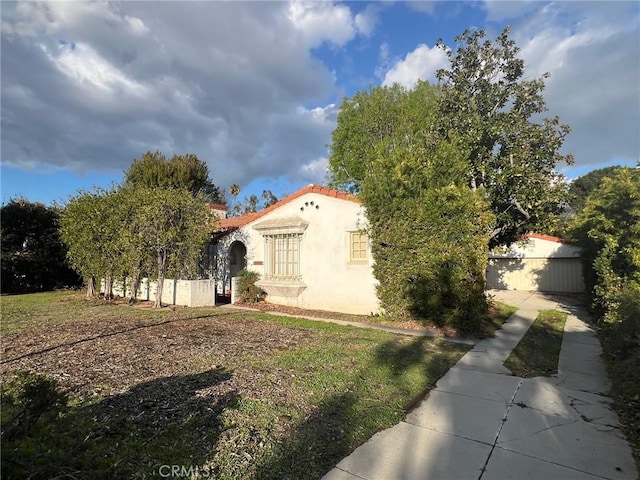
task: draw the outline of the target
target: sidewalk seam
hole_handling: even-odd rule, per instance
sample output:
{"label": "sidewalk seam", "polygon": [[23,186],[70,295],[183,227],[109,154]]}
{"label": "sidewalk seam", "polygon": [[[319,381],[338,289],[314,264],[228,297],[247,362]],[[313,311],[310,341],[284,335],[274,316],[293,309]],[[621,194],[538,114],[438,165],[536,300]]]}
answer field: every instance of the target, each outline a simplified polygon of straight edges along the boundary
{"label": "sidewalk seam", "polygon": [[521,378],[518,383],[513,393],[506,411],[504,415],[500,426],[497,432],[492,446],[488,456],[483,466],[478,480],[481,480],[485,472],[490,459],[497,444],[498,439],[503,428],[505,424],[509,413],[513,405],[514,400],[524,380]]}

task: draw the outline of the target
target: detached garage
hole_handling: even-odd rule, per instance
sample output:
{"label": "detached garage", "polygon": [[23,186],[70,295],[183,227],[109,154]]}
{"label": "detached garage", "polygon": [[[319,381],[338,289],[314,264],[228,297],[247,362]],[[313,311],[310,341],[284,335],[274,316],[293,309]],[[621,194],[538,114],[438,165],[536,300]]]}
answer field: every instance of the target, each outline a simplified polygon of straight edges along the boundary
{"label": "detached garage", "polygon": [[502,251],[490,253],[487,271],[487,289],[520,290],[548,292],[579,293],[585,291],[579,248],[565,242],[560,238],[534,233],[529,233],[520,240]]}

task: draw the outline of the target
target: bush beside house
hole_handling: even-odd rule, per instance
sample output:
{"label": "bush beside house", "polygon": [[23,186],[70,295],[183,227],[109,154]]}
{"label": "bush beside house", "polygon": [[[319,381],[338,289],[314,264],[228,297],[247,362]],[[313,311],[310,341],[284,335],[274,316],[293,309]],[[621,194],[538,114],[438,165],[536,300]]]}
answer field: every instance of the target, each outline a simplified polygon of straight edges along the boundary
{"label": "bush beside house", "polygon": [[584,210],[576,219],[573,230],[574,236],[583,249],[585,279],[591,299],[591,306],[598,319],[599,331],[613,384],[612,392],[626,432],[634,447],[636,459],[640,461],[640,169],[623,168],[610,178],[605,178],[587,199]]}
{"label": "bush beside house", "polygon": [[239,281],[237,285],[238,290],[237,293],[237,300],[242,303],[253,303],[262,300],[266,295],[264,291],[255,284],[260,279],[260,275],[257,272],[244,269],[238,273]]}

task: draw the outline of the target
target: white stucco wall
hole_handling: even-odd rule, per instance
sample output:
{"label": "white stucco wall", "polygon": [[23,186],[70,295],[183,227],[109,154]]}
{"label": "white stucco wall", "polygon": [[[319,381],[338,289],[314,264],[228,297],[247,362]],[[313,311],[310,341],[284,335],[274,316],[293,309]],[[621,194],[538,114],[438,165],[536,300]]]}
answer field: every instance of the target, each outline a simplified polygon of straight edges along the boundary
{"label": "white stucco wall", "polygon": [[[197,280],[187,280],[165,279],[163,285],[162,303],[172,305],[180,305],[193,307],[214,305],[214,292],[215,282],[213,279]],[[156,300],[157,288],[157,282],[143,278],[138,293],[138,299],[152,301]],[[113,294],[120,296],[128,296],[129,292],[125,291],[123,282],[115,281],[113,287]],[[102,283],[101,292],[104,288],[104,284]]]}
{"label": "white stucco wall", "polygon": [[308,225],[301,237],[300,246],[300,270],[301,280],[307,287],[297,296],[290,297],[271,294],[266,300],[274,303],[305,308],[360,314],[367,314],[378,311],[379,304],[375,291],[375,281],[372,270],[372,261],[370,249],[367,262],[361,263],[350,262],[350,232],[358,231],[364,226],[365,218],[361,205],[352,201],[335,198],[316,193],[307,193],[270,212],[245,226],[224,240],[228,246],[235,240],[243,240],[247,249],[247,268],[256,271],[264,278],[267,272],[265,262],[265,239],[261,232],[252,228],[258,224],[284,218],[298,217]]}

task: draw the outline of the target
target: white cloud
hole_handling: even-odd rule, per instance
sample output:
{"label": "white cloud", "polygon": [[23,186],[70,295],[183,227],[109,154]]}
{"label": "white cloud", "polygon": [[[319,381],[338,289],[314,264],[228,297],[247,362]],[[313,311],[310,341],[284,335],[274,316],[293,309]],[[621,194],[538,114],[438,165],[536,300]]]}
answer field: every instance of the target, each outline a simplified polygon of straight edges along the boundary
{"label": "white cloud", "polygon": [[380,9],[378,5],[374,4],[369,4],[364,10],[358,13],[355,17],[355,24],[357,28],[359,33],[368,36],[372,35],[378,22],[379,18]]}
{"label": "white cloud", "polygon": [[143,35],[150,32],[150,30],[144,23],[141,19],[135,17],[125,16],[125,19],[128,23],[132,32],[138,35]]}
{"label": "white cloud", "polygon": [[382,62],[388,62],[390,53],[389,51],[389,47],[388,43],[384,42],[380,45],[379,50],[379,60]]}
{"label": "white cloud", "polygon": [[[356,36],[356,22],[353,18],[350,9],[344,5],[337,5],[330,2],[307,2],[295,0],[289,4],[288,17],[305,41],[308,46],[315,47],[326,41],[341,47]],[[361,18],[360,23],[367,21]]]}
{"label": "white cloud", "polygon": [[427,80],[431,82],[435,82],[435,74],[438,69],[443,68],[449,63],[446,54],[440,49],[436,47],[430,48],[426,45],[422,44],[405,56],[404,60],[399,60],[395,64],[386,74],[383,81],[383,85],[390,85],[394,83],[399,83],[408,88],[413,87],[418,80]]}
{"label": "white cloud", "polygon": [[419,0],[415,1],[409,1],[407,2],[411,9],[420,12],[429,14],[433,14],[435,10],[436,1],[424,0]]}
{"label": "white cloud", "polygon": [[2,4],[2,164],[17,167],[39,165],[83,171],[121,171],[146,151],[159,149],[166,154],[193,152],[208,163],[214,181],[224,186],[233,183],[245,184],[260,176],[287,177],[293,180],[307,179],[326,152],[337,111],[336,107],[323,101],[336,93],[335,74],[311,55],[310,47],[324,41],[341,46],[356,34],[356,24],[347,6],[318,3],[299,11],[298,24],[291,23],[288,3],[194,2],[52,3],[23,2]]}
{"label": "white cloud", "polygon": [[573,127],[563,150],[573,153],[578,166],[606,164],[615,160],[638,161],[640,150],[640,54],[638,4],[631,2],[558,2],[546,4],[536,4],[537,10],[531,10],[514,24],[512,36],[521,48],[520,56],[525,60],[527,75],[533,79],[548,71],[552,76],[547,80],[544,95],[550,110],[547,114],[559,116],[561,121]]}
{"label": "white cloud", "polygon": [[304,181],[315,184],[324,184],[326,180],[326,176],[328,164],[328,157],[319,157],[299,167],[299,174]]}
{"label": "white cloud", "polygon": [[384,42],[379,46],[378,53],[378,61],[376,66],[374,70],[374,75],[378,80],[383,81],[386,75],[390,68],[390,54],[389,47],[388,43]]}
{"label": "white cloud", "polygon": [[[331,2],[298,3],[270,2],[3,2],[1,6],[2,164],[9,166],[120,172],[147,150],[160,149],[167,154],[193,152],[208,162],[214,181],[223,185],[248,182],[265,176],[319,182],[338,109],[332,102],[346,90],[371,81],[365,66],[371,47],[379,45],[375,76],[386,85],[396,81],[410,87],[419,79],[434,80],[435,71],[448,63],[443,51],[426,46],[435,41],[436,31],[410,41],[419,46],[397,58],[398,46],[409,39],[391,16],[389,23],[383,13],[396,9],[393,14],[408,10],[401,4],[374,4],[355,8]],[[550,70],[545,96],[551,112],[574,127],[565,148],[575,153],[577,165],[596,165],[616,158],[637,159],[639,150],[640,105],[640,18],[638,2],[596,2],[514,3],[498,2],[484,5],[488,17],[508,19],[531,78]],[[329,46],[331,67],[321,61],[314,47]],[[424,22],[432,22],[431,17],[419,15]],[[494,22],[483,25],[491,30]]]}
{"label": "white cloud", "polygon": [[[127,76],[121,71],[105,60],[90,46],[82,43],[61,45],[59,49],[60,53],[57,57],[51,54],[44,45],[43,49],[49,59],[55,63],[58,69],[75,81],[76,87],[81,88],[85,87],[89,90],[96,89],[102,94],[119,94],[124,91],[128,95],[143,95],[147,93],[145,87]],[[110,99],[122,101],[123,97]]]}
{"label": "white cloud", "polygon": [[538,1],[515,1],[493,0],[484,0],[483,5],[484,10],[486,11],[488,20],[498,22],[521,17],[540,8],[542,2]]}

